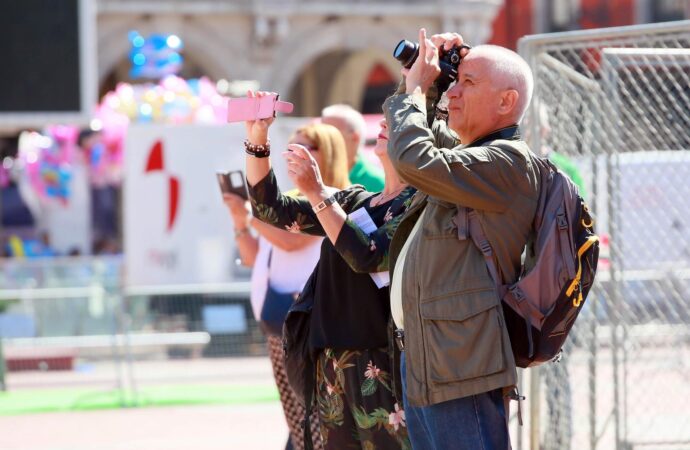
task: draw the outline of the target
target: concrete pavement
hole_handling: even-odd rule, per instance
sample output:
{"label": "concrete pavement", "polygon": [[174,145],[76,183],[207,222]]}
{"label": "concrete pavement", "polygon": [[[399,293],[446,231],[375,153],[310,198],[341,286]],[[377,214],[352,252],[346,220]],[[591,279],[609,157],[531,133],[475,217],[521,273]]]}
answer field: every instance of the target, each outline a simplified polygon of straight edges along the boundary
{"label": "concrete pavement", "polygon": [[139,408],[82,412],[39,414],[9,417],[0,417],[0,449],[7,450],[236,450],[283,450],[287,437],[287,429],[279,402],[261,404],[230,406],[196,406],[157,408]]}

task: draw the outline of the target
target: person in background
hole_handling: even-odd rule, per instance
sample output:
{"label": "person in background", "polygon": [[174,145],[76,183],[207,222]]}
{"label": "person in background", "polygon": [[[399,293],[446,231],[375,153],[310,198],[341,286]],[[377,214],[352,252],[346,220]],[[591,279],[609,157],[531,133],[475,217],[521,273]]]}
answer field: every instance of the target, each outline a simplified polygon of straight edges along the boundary
{"label": "person in background", "polygon": [[[89,128],[86,128],[80,131],[77,142],[78,147],[82,149],[85,160],[85,165],[89,168],[90,188],[90,199],[92,242],[92,254],[113,253],[119,251],[119,237],[118,233],[120,217],[119,218],[120,187],[108,180],[102,171],[97,169],[105,157],[105,147],[102,134]],[[104,247],[108,247],[109,250],[103,251]]]}
{"label": "person in background", "polygon": [[384,175],[381,170],[366,159],[362,152],[366,138],[366,123],[361,113],[350,106],[345,104],[335,104],[322,109],[321,122],[337,128],[343,136],[347,147],[349,176],[352,184],[362,184],[369,192],[378,192],[384,189]]}
{"label": "person in background", "polygon": [[[319,259],[322,238],[294,233],[264,223],[251,216],[249,202],[234,194],[224,194],[223,199],[230,212],[234,222],[236,243],[243,265],[253,267],[251,283],[251,302],[255,318],[259,320],[268,285],[280,292],[299,293]],[[300,127],[290,139],[290,143],[300,144],[309,150],[328,183],[342,189],[350,185],[347,175],[345,144],[337,131],[317,123]],[[288,384],[283,361],[282,342],[280,336],[267,336],[270,357],[284,412],[290,431],[292,447],[296,449],[303,449],[301,422],[305,413]],[[315,449],[321,448],[318,417],[315,412],[311,419],[312,437]],[[300,193],[294,190],[290,195],[296,196]],[[254,229],[256,236],[249,231]]]}
{"label": "person in background", "polygon": [[[305,198],[295,199],[281,193],[271,167],[268,130],[274,118],[247,122],[248,139],[245,143],[248,185],[254,214],[262,221],[297,232],[328,237],[322,243],[320,259],[309,283],[314,302],[310,320],[309,345],[316,355],[315,379],[317,404],[324,449],[341,450],[352,448],[377,450],[410,449],[404,413],[393,392],[387,330],[390,314],[387,282],[372,274],[388,271],[388,243],[415,191],[400,180],[387,159],[386,149],[388,130],[383,120],[375,152],[381,157],[386,176],[383,192],[368,192],[358,185],[345,189],[327,184],[307,143],[290,145],[283,154],[288,164],[288,174]],[[321,125],[330,129],[340,137],[338,130],[329,125]],[[371,226],[365,232],[363,223],[369,221]],[[269,94],[259,91],[258,96]]]}

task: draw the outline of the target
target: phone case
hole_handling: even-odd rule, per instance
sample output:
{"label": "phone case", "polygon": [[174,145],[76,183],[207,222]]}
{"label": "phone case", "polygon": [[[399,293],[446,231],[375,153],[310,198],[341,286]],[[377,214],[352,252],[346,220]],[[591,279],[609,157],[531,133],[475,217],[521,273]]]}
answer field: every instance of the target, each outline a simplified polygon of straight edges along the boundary
{"label": "phone case", "polygon": [[248,201],[248,193],[244,179],[243,171],[239,171],[225,172],[219,172],[216,174],[220,187],[222,193],[231,193],[239,196]]}
{"label": "phone case", "polygon": [[230,98],[228,101],[228,113],[227,120],[229,123],[262,119],[274,117],[276,111],[286,113],[292,112],[294,105],[291,103],[278,100],[279,94],[273,94],[261,97]]}

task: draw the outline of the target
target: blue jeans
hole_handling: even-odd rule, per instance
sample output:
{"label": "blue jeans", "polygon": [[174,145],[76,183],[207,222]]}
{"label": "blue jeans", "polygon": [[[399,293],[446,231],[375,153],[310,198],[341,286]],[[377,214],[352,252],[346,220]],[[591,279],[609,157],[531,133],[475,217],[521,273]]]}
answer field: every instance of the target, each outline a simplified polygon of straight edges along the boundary
{"label": "blue jeans", "polygon": [[405,358],[403,352],[401,356],[401,375],[405,416],[410,440],[414,450],[510,450],[510,440],[505,413],[505,408],[501,389],[423,407],[410,406],[406,394]]}

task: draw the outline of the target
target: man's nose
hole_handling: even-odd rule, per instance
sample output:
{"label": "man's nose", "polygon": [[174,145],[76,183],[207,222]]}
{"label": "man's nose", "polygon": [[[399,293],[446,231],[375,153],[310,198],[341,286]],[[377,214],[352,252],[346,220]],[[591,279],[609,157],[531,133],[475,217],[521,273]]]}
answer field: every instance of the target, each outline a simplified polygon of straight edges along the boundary
{"label": "man's nose", "polygon": [[461,96],[461,84],[456,82],[447,92],[447,97],[450,98],[456,98]]}

